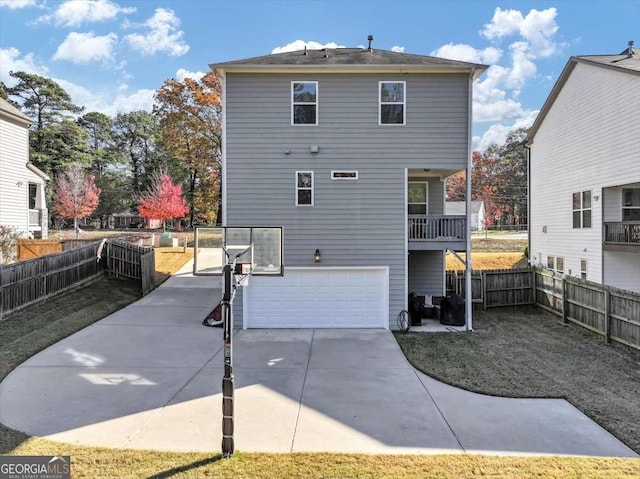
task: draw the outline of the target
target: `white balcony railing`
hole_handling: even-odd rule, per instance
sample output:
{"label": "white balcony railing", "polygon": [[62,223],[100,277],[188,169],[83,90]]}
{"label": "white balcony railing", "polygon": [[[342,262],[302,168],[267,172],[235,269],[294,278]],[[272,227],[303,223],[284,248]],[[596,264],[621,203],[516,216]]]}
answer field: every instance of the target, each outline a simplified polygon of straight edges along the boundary
{"label": "white balcony railing", "polygon": [[462,215],[408,215],[409,241],[466,241],[466,217]]}
{"label": "white balcony railing", "polygon": [[38,209],[30,209],[28,213],[29,226],[41,226],[42,218],[42,211]]}

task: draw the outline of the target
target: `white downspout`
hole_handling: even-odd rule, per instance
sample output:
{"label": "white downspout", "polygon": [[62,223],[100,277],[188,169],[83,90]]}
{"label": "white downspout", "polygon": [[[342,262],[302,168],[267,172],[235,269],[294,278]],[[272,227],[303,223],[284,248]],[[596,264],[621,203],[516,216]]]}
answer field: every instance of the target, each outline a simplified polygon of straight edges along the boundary
{"label": "white downspout", "polygon": [[227,115],[226,106],[227,102],[226,95],[226,72],[222,71],[220,77],[222,89],[222,101],[221,99],[222,120],[221,137],[222,139],[221,152],[221,198],[222,205],[221,220],[222,227],[227,225],[227,146]]}
{"label": "white downspout", "polygon": [[472,299],[471,263],[471,201],[471,194],[472,157],[472,119],[473,107],[472,103],[473,89],[473,80],[476,68],[472,68],[470,74],[469,80],[468,101],[468,152],[466,182],[466,192],[465,196],[466,210],[466,255],[465,284],[466,298],[465,305],[466,331],[473,331],[472,305]]}

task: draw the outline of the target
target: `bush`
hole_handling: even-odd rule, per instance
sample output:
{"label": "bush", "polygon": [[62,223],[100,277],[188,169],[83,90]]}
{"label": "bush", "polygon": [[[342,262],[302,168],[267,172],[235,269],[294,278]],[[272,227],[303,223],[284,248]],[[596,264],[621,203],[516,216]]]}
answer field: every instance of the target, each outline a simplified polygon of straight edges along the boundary
{"label": "bush", "polygon": [[17,239],[21,236],[12,228],[4,225],[0,225],[0,264],[7,264],[17,260],[17,247],[16,249]]}

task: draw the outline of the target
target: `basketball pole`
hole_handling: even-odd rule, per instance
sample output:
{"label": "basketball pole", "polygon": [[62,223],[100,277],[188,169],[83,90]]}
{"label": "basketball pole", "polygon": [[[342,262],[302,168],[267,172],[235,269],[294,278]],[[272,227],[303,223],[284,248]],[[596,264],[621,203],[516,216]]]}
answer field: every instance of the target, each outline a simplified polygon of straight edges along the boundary
{"label": "basketball pole", "polygon": [[232,291],[233,287],[232,266],[227,262],[223,268],[224,284],[224,289],[222,303],[223,327],[224,369],[224,373],[222,381],[222,452],[223,458],[231,458],[234,452],[234,441],[233,437],[234,429],[234,419],[233,415],[234,411],[233,403],[234,395],[234,382],[232,356]]}

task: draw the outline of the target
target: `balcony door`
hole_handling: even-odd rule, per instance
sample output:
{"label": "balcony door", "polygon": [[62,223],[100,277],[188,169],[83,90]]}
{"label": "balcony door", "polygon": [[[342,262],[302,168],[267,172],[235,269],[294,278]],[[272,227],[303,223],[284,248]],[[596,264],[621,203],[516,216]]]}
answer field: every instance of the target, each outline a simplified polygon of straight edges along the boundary
{"label": "balcony door", "polygon": [[408,215],[428,215],[428,182],[424,181],[408,181]]}

